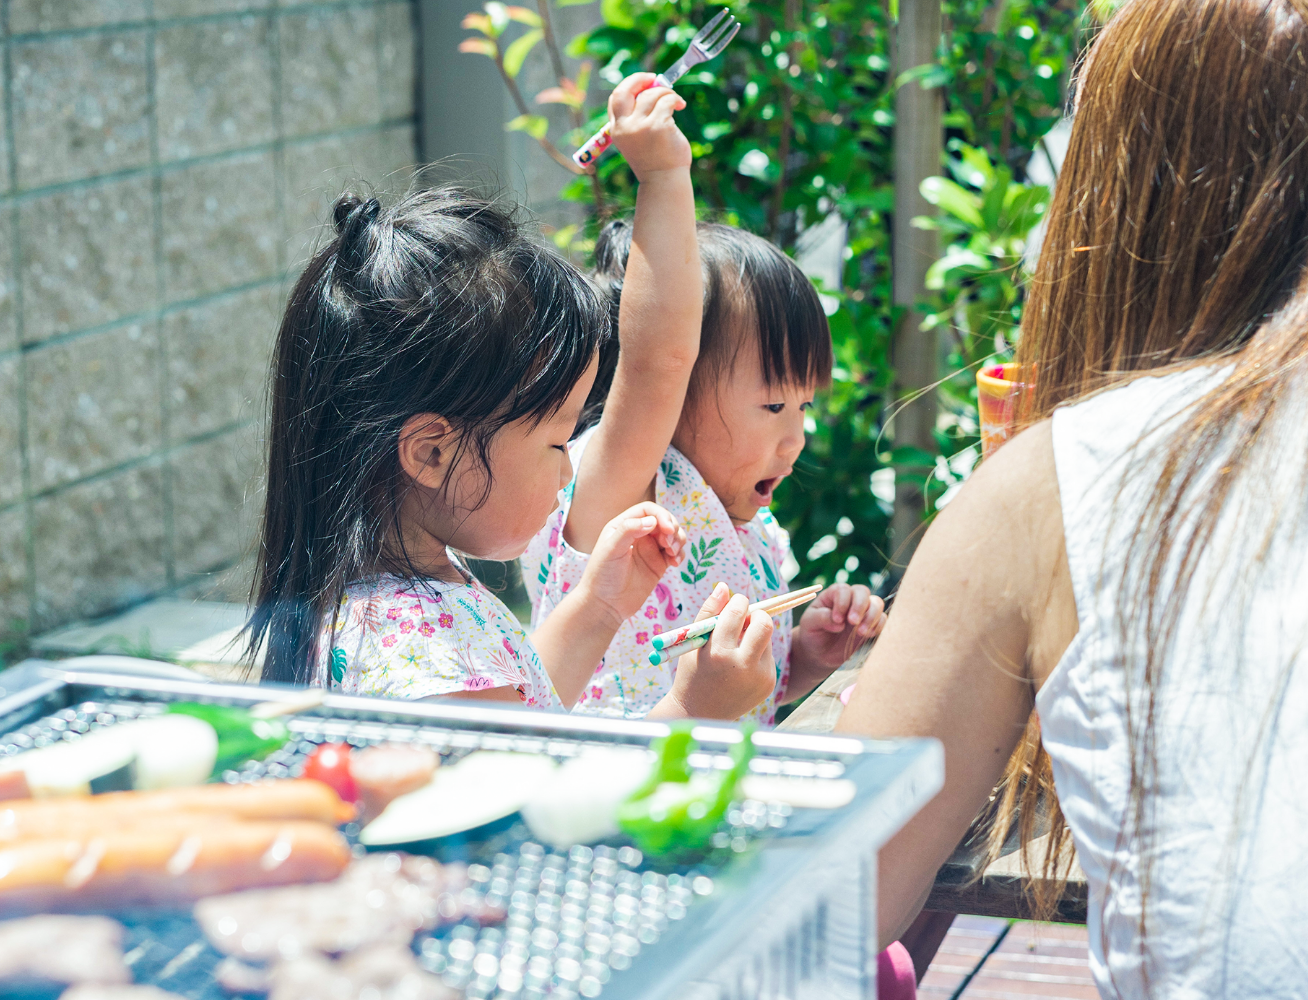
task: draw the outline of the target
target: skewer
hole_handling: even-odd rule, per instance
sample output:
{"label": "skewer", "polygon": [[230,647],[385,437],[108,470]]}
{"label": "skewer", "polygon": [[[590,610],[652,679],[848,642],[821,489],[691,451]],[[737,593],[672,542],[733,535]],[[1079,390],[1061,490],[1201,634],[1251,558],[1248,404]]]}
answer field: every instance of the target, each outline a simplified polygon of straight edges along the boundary
{"label": "skewer", "polygon": [[[656,666],[662,663],[671,661],[685,654],[698,649],[709,641],[712,629],[718,623],[718,616],[698,622],[694,627],[700,631],[686,640],[650,653],[648,658],[651,664]],[[776,616],[814,599],[821,588],[817,587],[789,594],[750,606],[750,613],[757,610],[766,611],[769,615]],[[703,626],[710,626],[709,630],[703,630]]]}
{"label": "skewer", "polygon": [[[653,637],[652,645],[657,650],[684,643],[688,640],[712,631],[719,620],[718,615]],[[796,591],[774,596],[752,604],[749,608],[749,612],[766,610],[809,594],[815,595],[822,589],[822,585],[814,585]]]}

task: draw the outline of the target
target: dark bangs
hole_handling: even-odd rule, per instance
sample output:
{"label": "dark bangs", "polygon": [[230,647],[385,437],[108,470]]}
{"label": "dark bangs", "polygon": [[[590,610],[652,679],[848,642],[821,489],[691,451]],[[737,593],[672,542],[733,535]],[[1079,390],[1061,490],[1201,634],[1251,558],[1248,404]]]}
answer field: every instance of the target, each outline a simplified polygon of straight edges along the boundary
{"label": "dark bangs", "polygon": [[698,229],[699,248],[705,274],[705,298],[700,354],[688,390],[688,399],[695,400],[712,391],[720,378],[731,376],[739,350],[747,348],[749,331],[755,330],[763,378],[768,387],[814,384],[823,388],[830,382],[833,359],[829,324],[815,287],[794,261],[773,244],[753,234],[722,224],[701,223]]}
{"label": "dark bangs", "polygon": [[[688,404],[714,392],[720,380],[731,377],[739,351],[750,346],[750,337],[756,338],[763,377],[767,386],[815,384],[824,388],[830,381],[833,359],[828,321],[815,288],[793,260],[764,238],[727,225],[701,222],[696,229],[704,279],[704,305],[699,355],[687,391]],[[612,325],[615,330],[633,229],[630,220],[614,220],[603,229],[596,243],[594,278],[607,299]],[[612,381],[619,349],[617,337],[601,348],[598,373],[581,422],[583,427],[597,422]]]}

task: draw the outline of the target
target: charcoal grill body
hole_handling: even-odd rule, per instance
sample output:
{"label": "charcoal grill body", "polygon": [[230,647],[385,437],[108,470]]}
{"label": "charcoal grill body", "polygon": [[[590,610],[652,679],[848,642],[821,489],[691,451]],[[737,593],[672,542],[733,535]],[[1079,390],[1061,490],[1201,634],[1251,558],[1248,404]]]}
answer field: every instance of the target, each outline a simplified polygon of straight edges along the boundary
{"label": "charcoal grill body", "polygon": [[[710,870],[712,891],[695,897],[676,919],[661,922],[663,930],[589,992],[570,979],[554,981],[546,991],[552,997],[602,996],[606,1000],[817,1000],[875,1000],[876,852],[939,790],[943,782],[943,752],[936,740],[870,741],[843,736],[817,736],[760,730],[754,734],[753,772],[855,783],[853,802],[837,810],[795,810],[778,829],[769,829]],[[669,731],[663,723],[592,718],[468,704],[402,702],[328,694],[320,707],[288,718],[301,750],[328,739],[364,744],[390,740],[423,741],[448,758],[476,749],[541,752],[565,759],[597,744],[643,746]],[[242,706],[296,696],[296,689],[274,685],[229,685],[153,677],[70,671],[42,661],[28,661],[0,675],[0,734],[0,752],[12,755],[33,741],[76,738],[58,725],[87,703],[105,707],[101,720],[149,713],[174,700],[195,700]],[[162,922],[127,918],[141,955],[159,954],[136,969],[137,978],[198,999],[224,996],[207,975],[217,957],[183,914]],[[693,768],[726,768],[738,728],[706,721],[693,730],[701,750],[690,759]],[[285,757],[281,763],[257,765],[223,777],[232,782],[294,772],[297,762]],[[537,996],[541,993],[503,994],[483,987],[469,996]]]}

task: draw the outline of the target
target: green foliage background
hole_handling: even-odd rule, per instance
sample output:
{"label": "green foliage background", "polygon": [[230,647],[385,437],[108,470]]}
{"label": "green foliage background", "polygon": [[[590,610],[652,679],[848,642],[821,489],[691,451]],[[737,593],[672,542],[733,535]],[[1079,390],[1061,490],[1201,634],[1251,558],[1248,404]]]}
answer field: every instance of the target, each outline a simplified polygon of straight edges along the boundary
{"label": "green foliage background", "polygon": [[[889,566],[890,491],[872,488],[874,474],[897,464],[922,465],[924,456],[892,449],[881,431],[894,402],[889,347],[898,316],[890,301],[895,91],[899,85],[943,88],[950,177],[930,181],[923,191],[940,210],[939,220],[919,223],[942,230],[945,257],[932,271],[930,296],[920,304],[921,322],[942,331],[942,372],[956,372],[941,387],[942,414],[927,492],[936,500],[969,470],[978,444],[973,369],[986,358],[1004,359],[1011,348],[1022,307],[1021,270],[1026,236],[1044,213],[1049,192],[1026,183],[1025,168],[1046,134],[1063,116],[1069,75],[1090,26],[1085,0],[943,0],[944,33],[938,61],[896,77],[893,70],[894,0],[750,0],[730,4],[743,29],[724,55],[685,76],[676,88],[689,105],[677,118],[695,153],[693,177],[702,214],[758,232],[793,254],[804,230],[837,213],[848,230],[840,289],[824,289],[837,307],[830,317],[837,361],[834,382],[815,410],[808,446],[794,476],[779,488],[773,511],[790,532],[802,582],[842,579],[882,581]],[[557,41],[579,70],[542,98],[571,107],[574,129],[557,138],[559,149],[574,149],[607,119],[602,101],[584,92],[639,70],[658,71],[682,54],[692,34],[721,7],[696,0],[600,0],[603,25],[574,39]],[[496,59],[511,89],[525,58],[546,58],[549,6],[532,10],[491,2],[465,25],[475,32],[464,48]],[[586,253],[602,215],[631,209],[635,180],[621,156],[609,155],[599,165],[598,182],[577,176],[563,196],[593,206],[587,228],[556,233],[559,244]],[[554,149],[545,118],[526,113],[510,124]],[[517,95],[520,110],[537,95]]]}

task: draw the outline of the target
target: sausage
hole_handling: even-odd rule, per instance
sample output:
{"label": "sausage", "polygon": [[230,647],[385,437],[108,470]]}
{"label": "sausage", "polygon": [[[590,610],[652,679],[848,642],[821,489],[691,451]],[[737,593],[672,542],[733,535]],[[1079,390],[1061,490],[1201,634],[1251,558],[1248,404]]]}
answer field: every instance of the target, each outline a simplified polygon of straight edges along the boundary
{"label": "sausage", "polygon": [[108,793],[96,796],[51,800],[13,800],[0,803],[0,842],[74,835],[88,828],[94,830],[150,822],[161,816],[172,814],[216,814],[243,820],[302,820],[334,825],[351,820],[355,811],[322,782],[300,779],[281,779],[241,785],[214,784],[149,792],[135,791]]}
{"label": "sausage", "polygon": [[20,841],[0,850],[0,916],[42,912],[67,912],[146,905],[187,905],[204,896],[249,888],[334,879],[344,870],[351,856],[347,842],[331,825],[302,821],[240,822],[199,815],[191,825],[152,822],[109,829],[100,834],[76,838],[64,837]]}

